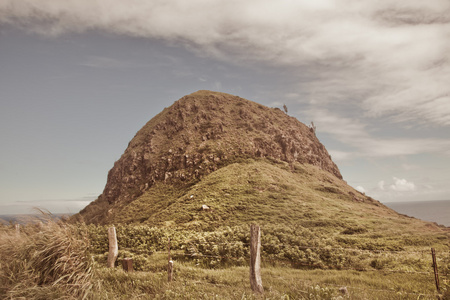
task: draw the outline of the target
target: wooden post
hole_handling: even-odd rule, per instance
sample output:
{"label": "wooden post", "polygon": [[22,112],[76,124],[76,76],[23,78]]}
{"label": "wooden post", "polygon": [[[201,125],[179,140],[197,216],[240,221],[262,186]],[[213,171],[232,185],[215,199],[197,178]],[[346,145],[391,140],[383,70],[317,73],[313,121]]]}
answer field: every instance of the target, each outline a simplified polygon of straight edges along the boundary
{"label": "wooden post", "polygon": [[435,249],[433,248],[431,248],[432,257],[434,273],[435,278],[435,282],[438,294],[440,294],[439,282],[439,278],[437,266],[436,259]]}
{"label": "wooden post", "polygon": [[171,261],[170,248],[170,238],[168,238],[168,261]]}
{"label": "wooden post", "polygon": [[107,262],[107,266],[110,268],[114,268],[115,262],[118,256],[118,245],[117,241],[116,230],[114,226],[108,228],[109,249],[108,259]]}
{"label": "wooden post", "polygon": [[122,266],[125,272],[132,272],[133,270],[133,262],[132,258],[124,258],[122,262]]}
{"label": "wooden post", "polygon": [[20,224],[15,224],[15,226],[16,234],[20,234]]}
{"label": "wooden post", "polygon": [[168,263],[168,280],[170,283],[173,279],[173,262],[171,259]]}
{"label": "wooden post", "polygon": [[260,253],[261,244],[260,237],[260,227],[256,225],[251,225],[250,244],[250,284],[253,291],[257,293],[263,293],[264,291],[262,284],[261,276],[260,271],[260,258],[261,260]]}
{"label": "wooden post", "polygon": [[170,247],[170,238],[168,238],[168,281],[171,282],[173,278],[173,261],[171,260]]}

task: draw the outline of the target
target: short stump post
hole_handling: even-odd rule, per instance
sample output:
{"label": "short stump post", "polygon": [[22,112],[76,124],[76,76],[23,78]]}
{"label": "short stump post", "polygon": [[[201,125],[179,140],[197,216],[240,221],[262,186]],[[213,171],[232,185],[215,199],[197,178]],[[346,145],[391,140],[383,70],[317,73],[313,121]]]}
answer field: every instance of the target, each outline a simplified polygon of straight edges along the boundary
{"label": "short stump post", "polygon": [[132,272],[133,270],[133,259],[131,258],[124,258],[122,262],[122,265],[125,272]]}

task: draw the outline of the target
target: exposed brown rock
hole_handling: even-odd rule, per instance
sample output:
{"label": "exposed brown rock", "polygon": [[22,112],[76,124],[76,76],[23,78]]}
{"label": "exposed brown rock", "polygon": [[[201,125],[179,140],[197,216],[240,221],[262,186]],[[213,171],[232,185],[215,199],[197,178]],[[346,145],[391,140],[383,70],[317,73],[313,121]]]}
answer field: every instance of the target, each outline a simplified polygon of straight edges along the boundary
{"label": "exposed brown rock", "polygon": [[302,123],[278,109],[270,108],[232,95],[208,91],[199,91],[183,97],[149,121],[132,139],[124,153],[109,172],[106,186],[99,198],[80,212],[87,222],[94,222],[107,216],[107,212],[113,204],[131,202],[158,181],[171,182],[175,181],[186,182],[197,180],[239,157],[262,157],[285,161],[289,163],[296,162],[315,165],[341,179],[341,174],[325,148],[319,141],[312,130]]}

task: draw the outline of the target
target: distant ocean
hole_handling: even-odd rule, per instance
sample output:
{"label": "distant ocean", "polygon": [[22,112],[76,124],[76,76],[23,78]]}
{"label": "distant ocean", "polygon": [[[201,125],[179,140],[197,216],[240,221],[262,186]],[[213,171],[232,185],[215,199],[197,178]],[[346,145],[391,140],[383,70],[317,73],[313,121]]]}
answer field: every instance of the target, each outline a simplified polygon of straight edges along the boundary
{"label": "distant ocean", "polygon": [[[9,214],[7,215],[0,215],[0,224],[9,224],[10,222],[14,224],[16,223],[21,224],[33,223],[39,220],[42,221],[46,221],[48,216],[44,216],[39,214]],[[71,214],[59,214],[55,213],[57,214],[52,214],[52,217],[55,218],[69,217]]]}
{"label": "distant ocean", "polygon": [[397,202],[383,203],[387,206],[402,214],[403,214],[420,219],[433,222],[450,227],[450,200],[442,200],[438,201],[425,201],[403,202]]}
{"label": "distant ocean", "polygon": [[[438,201],[425,201],[403,202],[397,202],[383,203],[387,206],[402,214],[403,214],[420,219],[433,222],[450,227],[450,200],[442,200]],[[0,223],[6,223],[10,222],[17,223],[28,223],[31,217],[39,217],[39,215],[0,215]],[[68,214],[55,214],[56,217],[60,217],[63,215],[68,216]]]}

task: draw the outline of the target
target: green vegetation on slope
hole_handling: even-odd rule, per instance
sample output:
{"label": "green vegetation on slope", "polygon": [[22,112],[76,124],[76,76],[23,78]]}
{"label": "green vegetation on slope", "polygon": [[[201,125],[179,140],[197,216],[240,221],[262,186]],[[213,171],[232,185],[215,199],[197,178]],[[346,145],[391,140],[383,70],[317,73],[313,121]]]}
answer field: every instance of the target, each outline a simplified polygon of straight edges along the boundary
{"label": "green vegetation on slope", "polygon": [[[444,231],[426,234],[416,234],[412,233],[400,235],[394,231],[381,235],[374,236],[354,235],[350,237],[343,233],[339,234],[331,234],[302,227],[290,228],[281,225],[263,226],[262,233],[261,250],[263,261],[270,265],[288,265],[295,268],[345,269],[366,270],[392,270],[405,272],[414,271],[420,272],[429,270],[429,253],[431,246],[441,253],[448,253],[450,247],[448,239],[449,233]],[[246,265],[249,257],[249,226],[224,227],[208,232],[151,227],[144,225],[131,225],[117,225],[117,231],[119,246],[125,255],[135,259],[137,270],[148,270],[147,261],[154,253],[166,251],[169,238],[171,242],[171,250],[180,251],[177,258],[185,260],[193,260],[206,268],[221,268],[229,266],[239,266]],[[97,261],[106,262],[108,246],[107,235],[107,226],[99,226],[90,224],[87,228],[91,242],[91,253],[95,256]]]}
{"label": "green vegetation on slope", "polygon": [[[213,230],[221,226],[237,226],[254,223],[264,226],[281,225],[292,228],[300,226],[319,232],[325,232],[332,235],[344,233],[345,238],[350,244],[353,233],[372,239],[378,234],[385,235],[390,232],[397,236],[402,233],[440,231],[437,225],[400,215],[378,202],[354,190],[343,181],[312,165],[290,164],[280,161],[264,159],[241,159],[240,161],[227,165],[204,177],[194,185],[157,183],[134,201],[114,210],[110,223],[142,223],[152,226],[199,230]],[[202,210],[202,205],[208,206],[210,210]]]}

